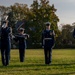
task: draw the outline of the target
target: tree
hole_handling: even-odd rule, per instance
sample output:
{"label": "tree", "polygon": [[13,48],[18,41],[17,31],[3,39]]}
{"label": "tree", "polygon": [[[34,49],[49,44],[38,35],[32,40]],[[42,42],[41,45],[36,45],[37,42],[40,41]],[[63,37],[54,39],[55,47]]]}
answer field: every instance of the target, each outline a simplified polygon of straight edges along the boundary
{"label": "tree", "polygon": [[[72,26],[68,24],[66,26],[65,24],[62,28],[62,35],[63,41],[66,43],[64,44],[68,44],[69,40],[70,42],[72,38],[72,31],[71,33],[72,29]],[[65,39],[66,41],[64,41]]]}
{"label": "tree", "polygon": [[[45,29],[45,22],[49,21],[50,23],[51,21],[51,30],[52,28],[55,32],[57,36],[58,36],[60,32],[59,32],[58,28],[57,23],[59,20],[58,16],[55,14],[56,10],[53,4],[52,7],[49,3],[49,0],[40,0],[38,3],[38,0],[33,0],[33,3],[32,3],[30,8],[28,8],[26,4],[22,4],[16,3],[12,6],[10,6],[11,11],[8,13],[9,17],[9,22],[13,29],[15,28],[15,25],[17,21],[25,19],[23,20],[26,20],[26,24],[24,26],[26,32],[30,34],[30,40],[29,38],[30,43],[29,41],[30,45],[29,43],[30,46],[33,45],[33,47],[37,48],[37,46],[40,47],[41,45],[40,46],[41,40],[41,38],[42,30]],[[16,31],[14,30],[13,30],[14,32]]]}
{"label": "tree", "polygon": [[[13,29],[13,32],[15,32],[15,29],[14,31],[15,27],[15,26],[18,21],[23,21],[21,20],[25,21],[23,20],[28,20],[28,17],[27,16],[29,12],[29,9],[26,4],[22,4],[16,3],[14,5],[10,6],[11,10],[8,14],[9,16],[8,20],[9,18],[9,26],[10,24]],[[25,25],[24,26],[25,28]]]}
{"label": "tree", "polygon": [[10,11],[10,7],[0,6],[0,26],[2,24],[3,16],[8,14]]}
{"label": "tree", "polygon": [[2,15],[9,12],[10,8],[9,7],[1,6],[0,7],[0,17],[4,16]]}
{"label": "tree", "polygon": [[63,47],[64,48],[72,48],[74,46],[75,42],[74,38],[73,37],[73,32],[74,26],[69,25],[71,24],[65,24],[67,25],[63,25],[62,28],[61,40],[61,44]]}
{"label": "tree", "polygon": [[59,20],[57,15],[56,17],[55,11],[56,13],[56,9],[55,9],[53,4],[52,7],[49,3],[49,0],[40,0],[40,4],[38,1],[39,0],[34,0],[32,5],[31,6],[30,10],[31,14],[28,16],[30,16],[29,20],[30,26],[29,24],[30,29],[31,27],[35,30],[31,32],[30,30],[30,32],[32,41],[33,41],[34,44],[35,42],[35,46],[39,46],[37,44],[39,43],[40,45],[41,41],[41,34],[43,29],[45,29],[45,24],[44,23],[48,21],[51,22],[51,28],[54,29],[54,30],[58,36],[59,31],[58,28],[57,23]]}

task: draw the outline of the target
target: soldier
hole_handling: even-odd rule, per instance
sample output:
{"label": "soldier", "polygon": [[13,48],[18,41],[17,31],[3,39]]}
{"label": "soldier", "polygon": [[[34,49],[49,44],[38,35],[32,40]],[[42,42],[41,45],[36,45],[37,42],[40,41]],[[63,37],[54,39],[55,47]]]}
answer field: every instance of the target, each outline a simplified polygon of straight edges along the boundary
{"label": "soldier", "polygon": [[24,34],[24,29],[22,28],[19,29],[19,34],[17,36],[16,34],[14,39],[17,43],[18,40],[19,44],[19,50],[20,62],[24,62],[25,53],[26,45],[26,39],[29,38],[29,35],[25,33]]}
{"label": "soldier", "polygon": [[75,29],[74,27],[73,34],[73,38],[75,38]]}
{"label": "soldier", "polygon": [[51,64],[52,58],[52,49],[54,45],[54,35],[55,35],[53,30],[50,29],[50,24],[51,26],[50,22],[46,22],[46,29],[43,31],[42,36],[42,45],[44,48],[45,60],[45,64]]}
{"label": "soldier", "polygon": [[8,20],[4,21],[2,26],[1,29],[1,54],[2,64],[5,66],[9,65],[10,55],[11,44],[10,35],[12,31],[10,27],[8,27],[8,21],[6,21]]}

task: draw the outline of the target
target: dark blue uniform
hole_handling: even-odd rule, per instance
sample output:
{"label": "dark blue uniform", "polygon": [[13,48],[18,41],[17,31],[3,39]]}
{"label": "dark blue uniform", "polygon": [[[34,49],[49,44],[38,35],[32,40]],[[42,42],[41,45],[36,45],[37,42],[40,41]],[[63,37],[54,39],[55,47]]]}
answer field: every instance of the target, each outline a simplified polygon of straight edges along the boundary
{"label": "dark blue uniform", "polygon": [[7,28],[1,28],[1,52],[2,64],[5,66],[9,65],[10,55],[11,42],[10,38],[10,34],[11,30],[10,27],[5,27]]}
{"label": "dark blue uniform", "polygon": [[0,28],[0,50],[1,48],[1,26]]}
{"label": "dark blue uniform", "polygon": [[50,64],[52,60],[52,48],[54,44],[54,34],[53,30],[44,30],[42,34],[42,46],[44,46],[45,59],[45,64]]}
{"label": "dark blue uniform", "polygon": [[73,34],[74,39],[75,37],[75,29],[74,27]]}
{"label": "dark blue uniform", "polygon": [[24,62],[25,53],[26,45],[26,41],[27,35],[19,34],[17,35],[16,35],[14,40],[19,42],[19,50],[20,62]]}

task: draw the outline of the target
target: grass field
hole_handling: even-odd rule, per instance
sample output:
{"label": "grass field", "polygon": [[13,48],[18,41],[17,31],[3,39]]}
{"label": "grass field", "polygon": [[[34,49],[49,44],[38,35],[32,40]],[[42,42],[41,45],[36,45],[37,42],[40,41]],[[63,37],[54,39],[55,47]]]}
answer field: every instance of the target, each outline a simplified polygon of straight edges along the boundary
{"label": "grass field", "polygon": [[[34,50],[30,49],[31,50],[26,50],[25,62],[21,63],[23,62],[19,62],[19,55],[18,50],[11,50],[11,56],[10,65],[8,66],[2,66],[2,64],[0,61],[0,75],[75,75],[75,50],[70,50],[72,49],[67,50],[69,49],[55,50],[57,49],[53,50],[52,55],[52,64],[50,65],[45,65],[44,62],[44,54],[43,50],[38,49]],[[0,60],[1,62],[1,58]]]}

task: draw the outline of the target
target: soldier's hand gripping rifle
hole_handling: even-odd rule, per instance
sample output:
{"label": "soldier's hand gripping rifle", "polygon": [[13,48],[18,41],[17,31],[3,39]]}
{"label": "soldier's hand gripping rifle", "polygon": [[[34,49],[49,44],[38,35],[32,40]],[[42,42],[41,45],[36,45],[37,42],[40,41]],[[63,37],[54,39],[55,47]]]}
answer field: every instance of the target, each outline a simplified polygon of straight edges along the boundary
{"label": "soldier's hand gripping rifle", "polygon": [[16,24],[15,29],[17,30],[14,30],[18,33],[13,36],[16,37],[22,37],[26,39],[29,38],[29,35],[25,33],[24,32],[21,36],[20,33],[21,32],[25,30],[25,29],[21,27],[25,24],[25,21],[23,19],[22,21],[18,21]]}
{"label": "soldier's hand gripping rifle", "polygon": [[23,39],[28,39],[29,37],[29,35],[27,34],[21,34],[23,35],[18,34],[13,37],[15,38],[16,37],[25,38]]}
{"label": "soldier's hand gripping rifle", "polygon": [[12,40],[12,27],[9,27],[9,22],[8,17],[10,17],[6,14],[2,16],[1,21],[1,29],[4,28],[8,27],[7,30],[9,30],[9,34]]}
{"label": "soldier's hand gripping rifle", "polygon": [[1,26],[2,28],[6,28],[6,22],[8,22],[8,15],[3,15],[1,19]]}

